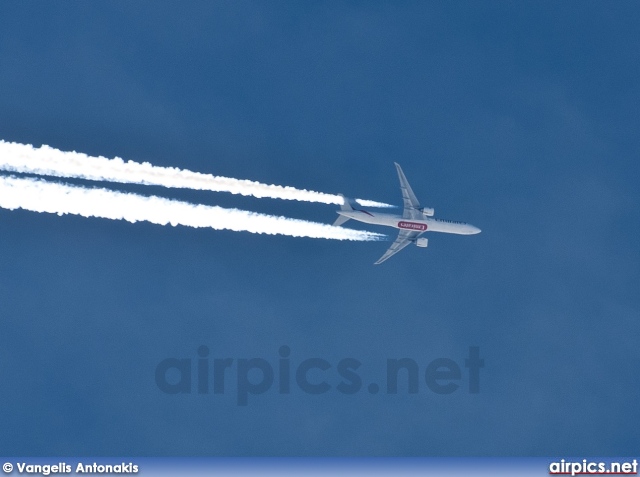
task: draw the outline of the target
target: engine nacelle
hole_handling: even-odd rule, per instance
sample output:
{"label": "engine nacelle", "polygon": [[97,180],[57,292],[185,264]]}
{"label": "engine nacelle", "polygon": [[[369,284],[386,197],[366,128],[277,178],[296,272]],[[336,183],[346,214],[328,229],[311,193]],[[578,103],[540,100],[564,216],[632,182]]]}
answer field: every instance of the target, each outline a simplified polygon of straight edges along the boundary
{"label": "engine nacelle", "polygon": [[428,239],[426,238],[418,238],[417,240],[416,238],[415,244],[419,247],[423,247],[423,248],[428,246]]}
{"label": "engine nacelle", "polygon": [[432,208],[425,207],[421,209],[421,213],[422,212],[424,216],[429,217],[433,216],[435,212],[433,208]]}

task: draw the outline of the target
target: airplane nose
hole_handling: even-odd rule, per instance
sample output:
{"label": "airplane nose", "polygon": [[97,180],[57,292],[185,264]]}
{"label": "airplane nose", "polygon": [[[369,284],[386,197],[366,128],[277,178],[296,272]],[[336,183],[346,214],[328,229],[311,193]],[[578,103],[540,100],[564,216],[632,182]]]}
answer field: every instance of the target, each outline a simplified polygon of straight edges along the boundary
{"label": "airplane nose", "polygon": [[470,226],[471,234],[477,234],[481,232],[481,229],[477,227],[473,226]]}

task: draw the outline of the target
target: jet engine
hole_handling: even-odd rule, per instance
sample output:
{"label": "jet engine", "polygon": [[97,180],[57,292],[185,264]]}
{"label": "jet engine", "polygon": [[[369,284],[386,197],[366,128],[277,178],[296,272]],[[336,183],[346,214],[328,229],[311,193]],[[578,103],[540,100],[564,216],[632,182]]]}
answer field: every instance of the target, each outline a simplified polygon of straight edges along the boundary
{"label": "jet engine", "polygon": [[433,216],[435,212],[433,208],[432,208],[425,207],[420,209],[424,216],[429,217]]}
{"label": "jet engine", "polygon": [[419,247],[423,247],[423,248],[428,246],[428,239],[426,238],[418,238],[417,240],[416,238],[415,244]]}

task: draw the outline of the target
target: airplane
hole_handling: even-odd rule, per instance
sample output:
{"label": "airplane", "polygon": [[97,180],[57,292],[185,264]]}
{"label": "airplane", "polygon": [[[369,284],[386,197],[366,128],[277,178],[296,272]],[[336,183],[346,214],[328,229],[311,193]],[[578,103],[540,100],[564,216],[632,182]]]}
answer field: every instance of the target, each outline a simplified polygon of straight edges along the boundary
{"label": "airplane", "polygon": [[479,228],[467,223],[434,218],[434,208],[422,207],[413,192],[399,164],[394,162],[398,174],[404,205],[403,216],[385,213],[374,213],[364,210],[352,199],[343,196],[343,204],[338,212],[339,216],[333,225],[340,226],[351,219],[370,224],[390,226],[399,229],[398,237],[381,258],[374,263],[377,265],[385,261],[403,249],[411,243],[415,243],[418,247],[427,247],[428,239],[420,236],[427,231],[466,235],[473,235],[482,232]]}

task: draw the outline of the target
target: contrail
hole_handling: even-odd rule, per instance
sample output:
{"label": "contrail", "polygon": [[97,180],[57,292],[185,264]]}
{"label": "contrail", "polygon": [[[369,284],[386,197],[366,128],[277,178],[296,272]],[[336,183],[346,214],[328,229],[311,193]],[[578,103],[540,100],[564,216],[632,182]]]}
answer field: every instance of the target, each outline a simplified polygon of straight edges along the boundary
{"label": "contrail", "polygon": [[11,210],[22,209],[37,212],[55,213],[59,215],[72,214],[87,217],[96,217],[133,222],[144,221],[162,225],[180,225],[198,228],[205,227],[220,230],[245,231],[253,233],[342,240],[363,241],[383,240],[385,236],[380,234],[338,227],[320,223],[215,206],[209,206],[168,199],[156,196],[144,196],[136,194],[119,192],[102,188],[88,188],[63,184],[32,178],[18,178],[10,176],[0,176],[0,207]]}
{"label": "contrail", "polygon": [[[44,145],[38,149],[28,145],[4,141],[0,140],[0,169],[5,171],[90,180],[162,186],[173,188],[183,188],[221,192],[227,192],[260,198],[269,198],[315,202],[340,205],[344,202],[340,195],[331,194],[299,189],[288,186],[271,185],[258,182],[217,176],[171,167],[155,166],[147,162],[141,163],[124,160],[118,157],[111,159],[101,156],[97,157],[75,152],[66,152]],[[368,207],[395,207],[388,204],[368,200],[356,199],[360,205]]]}

